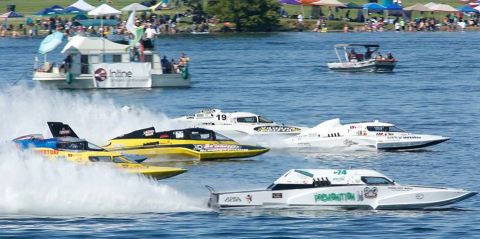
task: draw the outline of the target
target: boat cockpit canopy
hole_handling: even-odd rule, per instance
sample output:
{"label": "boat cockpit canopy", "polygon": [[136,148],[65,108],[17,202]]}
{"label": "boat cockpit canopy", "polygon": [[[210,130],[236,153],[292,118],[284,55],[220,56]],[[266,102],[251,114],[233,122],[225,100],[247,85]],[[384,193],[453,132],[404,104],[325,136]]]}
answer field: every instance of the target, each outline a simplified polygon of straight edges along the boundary
{"label": "boat cockpit canopy", "polygon": [[273,121],[266,118],[262,116],[250,116],[246,117],[237,117],[236,120],[239,123],[273,123]]}
{"label": "boat cockpit canopy", "polygon": [[231,141],[233,140],[225,136],[214,131],[202,128],[189,128],[185,129],[156,132],[154,127],[151,127],[131,132],[113,139],[137,139],[141,138],[150,139],[173,139],[194,140]]}

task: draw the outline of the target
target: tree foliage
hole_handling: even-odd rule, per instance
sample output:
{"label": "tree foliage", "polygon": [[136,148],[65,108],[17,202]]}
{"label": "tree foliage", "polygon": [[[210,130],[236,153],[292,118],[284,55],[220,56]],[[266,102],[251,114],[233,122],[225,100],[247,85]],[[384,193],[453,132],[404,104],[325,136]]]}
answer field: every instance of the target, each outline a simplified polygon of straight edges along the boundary
{"label": "tree foliage", "polygon": [[280,5],[277,0],[218,0],[214,1],[210,1],[208,5],[207,12],[211,15],[216,17],[225,22],[227,21],[235,23],[236,31],[271,31],[278,23]]}

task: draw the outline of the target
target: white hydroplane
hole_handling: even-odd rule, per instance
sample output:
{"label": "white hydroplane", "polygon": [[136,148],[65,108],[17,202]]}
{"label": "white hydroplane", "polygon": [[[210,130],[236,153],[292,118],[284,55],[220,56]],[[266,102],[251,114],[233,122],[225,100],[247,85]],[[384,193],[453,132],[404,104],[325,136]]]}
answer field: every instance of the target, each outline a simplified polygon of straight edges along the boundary
{"label": "white hydroplane", "polygon": [[186,122],[191,127],[201,127],[216,131],[226,136],[234,139],[245,136],[252,135],[256,136],[260,135],[269,136],[267,135],[284,136],[289,137],[300,134],[305,128],[294,126],[280,124],[259,115],[247,112],[223,112],[219,109],[205,109],[193,115],[189,115],[182,117],[176,119],[182,122]]}
{"label": "white hydroplane", "polygon": [[273,183],[267,189],[216,193],[212,188],[207,186],[211,192],[209,206],[213,208],[264,206],[280,207],[293,206],[316,206],[337,207],[351,209],[421,209],[448,205],[474,196],[478,192],[471,192],[460,189],[419,186],[402,186],[380,173],[373,170],[356,170],[344,169],[340,170],[328,169],[291,169]]}
{"label": "white hydroplane", "polygon": [[304,131],[300,134],[283,140],[287,147],[302,147],[331,148],[357,146],[364,146],[382,150],[404,150],[417,149],[441,143],[450,138],[440,136],[432,135],[415,134],[406,132],[389,123],[384,123],[377,121],[370,122],[354,123],[342,125],[338,118],[323,122],[315,127]]}

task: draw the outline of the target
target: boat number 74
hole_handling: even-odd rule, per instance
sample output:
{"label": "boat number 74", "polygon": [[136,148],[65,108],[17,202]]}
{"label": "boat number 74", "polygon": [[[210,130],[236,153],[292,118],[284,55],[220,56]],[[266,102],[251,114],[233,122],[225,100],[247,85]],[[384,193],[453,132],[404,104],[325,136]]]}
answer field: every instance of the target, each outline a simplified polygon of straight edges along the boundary
{"label": "boat number 74", "polygon": [[346,175],[347,174],[347,170],[337,170],[333,172],[335,173],[333,174],[342,175]]}

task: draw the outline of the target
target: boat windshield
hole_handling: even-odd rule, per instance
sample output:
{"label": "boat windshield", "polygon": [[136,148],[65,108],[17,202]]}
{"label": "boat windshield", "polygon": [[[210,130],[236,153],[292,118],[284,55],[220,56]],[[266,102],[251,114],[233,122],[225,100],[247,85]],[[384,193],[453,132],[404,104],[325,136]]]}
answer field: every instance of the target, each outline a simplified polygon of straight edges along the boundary
{"label": "boat windshield", "polygon": [[258,122],[261,123],[272,123],[274,122],[262,116],[258,116]]}
{"label": "boat windshield", "polygon": [[373,132],[405,132],[405,131],[397,127],[393,126],[367,126],[367,130]]}
{"label": "boat windshield", "polygon": [[388,179],[384,177],[361,177],[361,180],[368,185],[394,185],[394,182],[393,182]]}
{"label": "boat windshield", "polygon": [[257,123],[257,117],[255,116],[251,116],[253,117],[238,117],[237,120],[238,123]]}
{"label": "boat windshield", "polygon": [[230,141],[233,139],[227,138],[229,137],[223,135],[219,133],[215,133],[215,139],[218,141]]}
{"label": "boat windshield", "polygon": [[192,131],[190,135],[190,138],[193,140],[213,140],[213,133],[211,132],[204,132]]}
{"label": "boat windshield", "polygon": [[89,142],[87,142],[88,144],[87,146],[89,150],[98,151],[104,151],[103,147],[102,149],[101,147]]}

